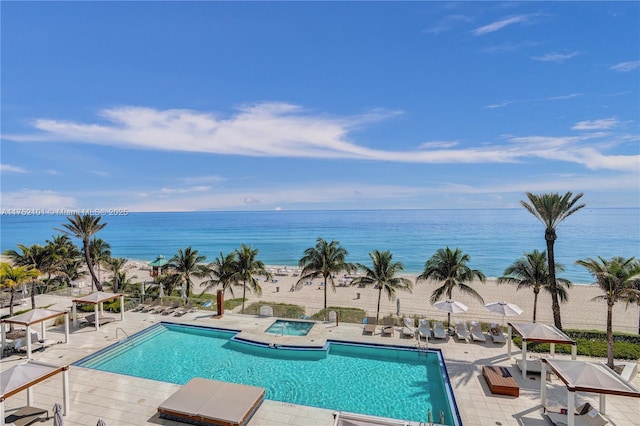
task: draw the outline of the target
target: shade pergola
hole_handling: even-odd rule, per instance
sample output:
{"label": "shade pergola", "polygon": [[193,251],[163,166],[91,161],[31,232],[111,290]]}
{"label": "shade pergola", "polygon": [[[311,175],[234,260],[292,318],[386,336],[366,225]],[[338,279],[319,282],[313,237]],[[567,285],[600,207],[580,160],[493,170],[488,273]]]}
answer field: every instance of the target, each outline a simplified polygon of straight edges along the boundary
{"label": "shade pergola", "polygon": [[527,343],[532,342],[550,343],[550,355],[552,356],[555,354],[555,344],[572,344],[571,356],[574,361],[577,355],[577,342],[572,339],[560,330],[554,326],[538,323],[508,323],[508,358],[511,358],[512,336],[512,331],[514,331],[522,337],[522,377],[526,379],[527,367]]}
{"label": "shade pergola", "polygon": [[76,308],[77,304],[94,304],[95,319],[96,317],[95,326],[96,330],[99,330],[99,312],[103,312],[102,304],[107,301],[117,299],[119,298],[121,307],[120,312],[121,316],[121,320],[124,320],[124,295],[119,293],[93,292],[95,293],[73,300],[72,311],[74,328],[78,327],[77,309]]}
{"label": "shade pergola", "polygon": [[69,343],[69,317],[68,312],[44,309],[34,309],[19,315],[4,319],[1,322],[2,348],[6,347],[6,324],[13,324],[26,326],[27,359],[31,358],[32,343],[30,338],[31,334],[31,326],[38,323],[41,323],[41,339],[46,341],[46,331],[45,322],[48,320],[63,316],[65,317],[65,343]]}
{"label": "shade pergola", "polygon": [[27,405],[31,405],[33,401],[33,397],[32,386],[33,386],[61,372],[63,373],[62,388],[63,386],[63,407],[65,416],[69,414],[69,387],[68,372],[69,366],[58,366],[46,363],[30,360],[24,363],[16,365],[0,373],[0,426],[5,426],[5,418],[4,401],[8,398],[24,390],[27,390]]}
{"label": "shade pergola", "polygon": [[599,410],[602,414],[606,414],[606,394],[613,395],[640,398],[640,391],[624,380],[614,371],[608,368],[605,364],[571,360],[559,360],[542,358],[541,398],[543,408],[546,403],[546,390],[547,386],[545,370],[547,365],[566,386],[568,391],[567,414],[568,426],[575,426],[574,414],[575,406],[575,392],[599,393]]}

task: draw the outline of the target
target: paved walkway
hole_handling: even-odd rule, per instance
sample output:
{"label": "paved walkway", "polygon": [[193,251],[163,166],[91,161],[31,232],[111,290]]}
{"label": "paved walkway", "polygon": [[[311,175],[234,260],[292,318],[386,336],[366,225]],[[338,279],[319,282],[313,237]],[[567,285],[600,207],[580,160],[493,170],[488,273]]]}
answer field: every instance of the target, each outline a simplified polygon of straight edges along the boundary
{"label": "paved walkway", "polygon": [[[541,414],[540,397],[540,375],[531,375],[523,380],[513,359],[507,359],[506,344],[457,342],[452,338],[447,341],[430,341],[430,347],[442,350],[464,426],[492,426],[509,425],[544,426],[552,424]],[[182,424],[158,418],[156,410],[158,405],[179,389],[179,385],[96,371],[72,366],[70,370],[71,413],[65,418],[65,425],[94,425],[100,417],[110,426],[157,425],[178,425]],[[242,330],[249,335],[261,333],[274,319],[227,313],[220,319],[213,318],[209,312],[198,311],[178,318],[145,313],[127,312],[124,320],[108,324],[97,331],[90,327],[72,330],[69,344],[58,344],[43,351],[34,353],[33,359],[60,365],[70,364],[115,342],[126,334],[130,335],[161,321],[195,324]],[[333,411],[265,400],[250,422],[250,426],[310,425],[329,426],[333,424]],[[341,323],[338,327],[333,324],[318,324],[309,338],[314,340],[313,345],[324,339],[415,345],[416,340],[401,338],[397,331],[393,337],[363,335],[361,325]],[[481,374],[482,365],[509,366],[520,388],[520,397],[499,396],[491,394]],[[637,399],[607,396],[607,416],[612,426],[635,425],[640,415],[640,405]],[[57,376],[34,386],[34,405],[49,409],[62,399],[62,378]],[[548,392],[549,405],[560,406],[566,405],[566,389],[558,379],[552,379]],[[38,296],[38,306],[47,306],[51,309],[64,310],[71,307],[70,298],[55,296]],[[26,404],[26,391],[5,400],[7,414]],[[48,326],[46,338],[64,341],[63,327]],[[2,360],[2,371],[24,361],[24,356],[13,355]],[[598,408],[598,395],[579,393],[576,399],[577,404],[587,401]],[[640,374],[634,380],[634,386],[640,385]],[[287,337],[278,336],[278,341],[284,344]],[[521,354],[514,346],[513,358]],[[38,424],[54,424],[52,420]]]}

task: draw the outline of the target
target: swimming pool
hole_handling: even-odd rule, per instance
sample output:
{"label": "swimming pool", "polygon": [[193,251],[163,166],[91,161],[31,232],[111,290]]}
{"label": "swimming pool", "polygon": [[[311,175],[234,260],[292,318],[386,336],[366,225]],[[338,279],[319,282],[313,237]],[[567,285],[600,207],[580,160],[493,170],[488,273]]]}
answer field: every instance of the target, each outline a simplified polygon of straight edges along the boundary
{"label": "swimming pool", "polygon": [[431,410],[434,419],[439,419],[441,410],[447,425],[461,425],[440,351],[420,352],[391,347],[366,345],[331,341],[323,348],[310,349],[262,346],[232,339],[239,332],[205,327],[159,323],[135,335],[130,339],[113,345],[74,364],[78,366],[185,385],[193,376],[266,388],[266,398],[283,402],[421,422],[427,422],[427,411]]}
{"label": "swimming pool", "polygon": [[314,322],[302,321],[286,320],[278,319],[269,327],[264,331],[267,333],[279,335],[302,336],[306,336],[315,324]]}

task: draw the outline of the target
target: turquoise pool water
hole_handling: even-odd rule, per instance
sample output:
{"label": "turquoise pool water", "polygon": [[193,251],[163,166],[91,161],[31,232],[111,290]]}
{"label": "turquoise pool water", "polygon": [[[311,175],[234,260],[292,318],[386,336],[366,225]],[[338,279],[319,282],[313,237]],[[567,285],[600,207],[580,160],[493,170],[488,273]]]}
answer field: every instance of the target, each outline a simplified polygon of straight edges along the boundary
{"label": "turquoise pool water", "polygon": [[128,341],[116,344],[74,364],[88,368],[185,385],[193,376],[263,387],[266,391],[266,398],[283,402],[421,422],[427,422],[427,411],[431,409],[435,419],[439,419],[442,410],[447,425],[460,425],[440,353],[435,351],[425,353],[388,347],[378,347],[331,342],[327,350],[301,350],[260,346],[232,339],[237,332],[200,327],[160,323],[134,336]]}
{"label": "turquoise pool water", "polygon": [[278,319],[269,327],[264,331],[267,333],[279,335],[306,336],[314,325],[316,323],[302,321],[284,320]]}

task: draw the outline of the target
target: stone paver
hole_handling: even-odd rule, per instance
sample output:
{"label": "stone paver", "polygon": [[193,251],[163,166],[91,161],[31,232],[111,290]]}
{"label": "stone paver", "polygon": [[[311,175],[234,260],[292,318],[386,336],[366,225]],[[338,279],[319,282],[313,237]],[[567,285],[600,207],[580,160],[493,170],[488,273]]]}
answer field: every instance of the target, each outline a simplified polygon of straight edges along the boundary
{"label": "stone paver", "polygon": [[[507,358],[506,345],[491,343],[465,343],[450,339],[446,341],[431,341],[428,346],[442,350],[464,426],[489,426],[512,425],[545,426],[551,424],[541,415],[540,396],[540,375],[531,375],[523,380],[513,360]],[[308,338],[291,338],[286,336],[260,335],[274,319],[227,313],[221,318],[213,318],[209,312],[198,311],[179,318],[143,313],[127,312],[124,321],[117,321],[103,327],[97,332],[92,328],[72,329],[70,344],[58,344],[41,352],[34,353],[33,359],[59,365],[70,364],[115,342],[126,334],[130,335],[161,321],[196,324],[238,330],[256,339],[265,338],[274,343],[320,345],[328,339],[362,342],[388,343],[415,346],[416,340],[400,339],[400,333],[395,333],[393,337],[363,335],[361,324],[317,324]],[[71,366],[70,371],[71,412],[65,418],[65,426],[94,425],[100,417],[109,425],[180,425],[181,423],[160,419],[156,412],[157,406],[177,390],[179,385],[108,373]],[[267,400],[261,406],[250,421],[250,426],[284,426],[289,425],[329,426],[333,424],[333,414],[331,410],[307,407]],[[482,365],[496,365],[509,367],[520,387],[520,396],[516,398],[491,394],[481,374]],[[624,426],[635,424],[640,416],[640,405],[637,399],[606,396],[607,417],[612,426]],[[62,377],[61,374],[33,387],[34,405],[49,409],[62,399]],[[567,390],[558,379],[553,379],[547,391],[549,405],[562,406],[566,404]],[[38,297],[38,305],[60,310],[69,309],[71,305],[70,298],[44,295]],[[26,391],[5,400],[6,413],[26,405]],[[3,359],[0,369],[4,370],[25,360],[25,356],[12,355]],[[64,341],[63,327],[48,326],[46,338]],[[577,402],[589,401],[593,406],[598,407],[598,395],[578,393]],[[639,374],[632,383],[638,388],[640,380]],[[39,424],[54,424],[51,420]],[[519,356],[517,349],[512,356]]]}

